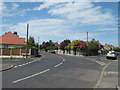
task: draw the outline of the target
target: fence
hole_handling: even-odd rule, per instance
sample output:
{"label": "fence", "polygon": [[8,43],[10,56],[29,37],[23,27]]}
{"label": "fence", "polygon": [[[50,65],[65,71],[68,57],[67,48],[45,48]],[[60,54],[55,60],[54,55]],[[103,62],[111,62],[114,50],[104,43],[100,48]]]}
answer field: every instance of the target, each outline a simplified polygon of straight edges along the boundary
{"label": "fence", "polygon": [[73,55],[83,55],[84,52],[80,51],[76,51],[72,50],[68,51],[66,50],[62,51],[64,50],[56,50],[55,49],[56,53],[60,54],[64,54]]}
{"label": "fence", "polygon": [[77,51],[71,50],[70,51],[64,50],[65,51],[58,49],[60,50],[56,50],[56,53],[60,54],[71,55],[83,55],[87,56],[98,55],[98,53],[91,52],[87,51],[82,51],[78,50],[80,51],[75,50]]}
{"label": "fence", "polygon": [[[0,56],[26,56],[26,54],[27,50],[25,49],[0,49]],[[34,56],[38,54],[38,49],[28,49],[28,56]]]}

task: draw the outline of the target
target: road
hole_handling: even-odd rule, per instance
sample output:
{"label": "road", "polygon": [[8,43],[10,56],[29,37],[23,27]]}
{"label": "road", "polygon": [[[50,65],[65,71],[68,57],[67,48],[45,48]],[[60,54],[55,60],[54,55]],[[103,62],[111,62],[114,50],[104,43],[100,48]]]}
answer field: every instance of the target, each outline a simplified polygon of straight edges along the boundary
{"label": "road", "polygon": [[67,56],[63,55],[59,55],[42,52],[42,58],[39,58],[35,60],[21,61],[20,63],[16,64],[15,68],[12,69],[8,71],[5,71],[2,73],[3,77],[2,84],[3,88],[93,88],[96,86],[97,82],[98,81],[101,74],[101,71],[103,68],[105,66],[92,60],[89,60],[89,58],[79,57]]}

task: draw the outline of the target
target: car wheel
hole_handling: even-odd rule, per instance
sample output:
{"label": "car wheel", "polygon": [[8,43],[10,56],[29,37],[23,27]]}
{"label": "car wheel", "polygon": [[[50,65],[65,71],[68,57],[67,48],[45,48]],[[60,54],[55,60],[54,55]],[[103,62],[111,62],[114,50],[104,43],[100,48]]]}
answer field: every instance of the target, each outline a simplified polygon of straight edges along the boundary
{"label": "car wheel", "polygon": [[108,59],[108,57],[105,58]]}

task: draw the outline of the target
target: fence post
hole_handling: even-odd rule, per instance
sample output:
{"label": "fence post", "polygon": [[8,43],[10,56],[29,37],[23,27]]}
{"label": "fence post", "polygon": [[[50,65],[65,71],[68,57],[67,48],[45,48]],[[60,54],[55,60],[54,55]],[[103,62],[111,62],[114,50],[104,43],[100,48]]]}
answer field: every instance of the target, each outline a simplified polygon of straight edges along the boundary
{"label": "fence post", "polygon": [[10,56],[12,56],[12,49],[10,49]]}
{"label": "fence post", "polygon": [[20,48],[20,56],[22,56],[21,50],[22,51]]}
{"label": "fence post", "polygon": [[32,51],[33,50],[29,49],[29,55],[31,56]]}
{"label": "fence post", "polygon": [[0,50],[1,52],[1,57],[2,55],[2,49]]}

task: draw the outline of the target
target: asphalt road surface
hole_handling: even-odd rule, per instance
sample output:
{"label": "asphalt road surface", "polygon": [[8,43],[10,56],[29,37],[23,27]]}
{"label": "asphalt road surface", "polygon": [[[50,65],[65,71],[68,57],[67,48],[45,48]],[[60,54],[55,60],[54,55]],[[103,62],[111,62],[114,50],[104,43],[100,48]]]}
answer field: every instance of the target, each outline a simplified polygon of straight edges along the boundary
{"label": "asphalt road surface", "polygon": [[3,72],[2,75],[3,78],[2,83],[3,88],[94,88],[96,85],[98,79],[99,79],[103,65],[101,65],[88,59],[86,59],[83,57],[76,57],[60,55],[53,54],[42,52],[42,58],[40,58],[36,60],[28,60],[27,62],[23,61],[23,63],[17,64],[13,69],[6,71]]}

